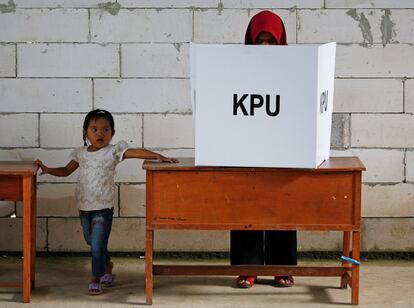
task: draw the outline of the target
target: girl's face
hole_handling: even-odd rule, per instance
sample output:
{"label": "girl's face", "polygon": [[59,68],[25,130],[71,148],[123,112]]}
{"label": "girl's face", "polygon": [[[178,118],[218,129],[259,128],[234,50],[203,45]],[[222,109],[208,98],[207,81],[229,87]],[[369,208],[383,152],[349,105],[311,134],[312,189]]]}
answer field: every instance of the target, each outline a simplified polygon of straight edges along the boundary
{"label": "girl's face", "polygon": [[267,32],[261,32],[257,37],[255,43],[257,45],[277,45],[277,42],[273,35]]}
{"label": "girl's face", "polygon": [[110,122],[105,118],[102,117],[98,118],[94,118],[90,120],[87,130],[84,133],[86,137],[92,145],[87,149],[91,151],[96,151],[102,148],[107,146],[110,142],[114,133],[110,125]]}

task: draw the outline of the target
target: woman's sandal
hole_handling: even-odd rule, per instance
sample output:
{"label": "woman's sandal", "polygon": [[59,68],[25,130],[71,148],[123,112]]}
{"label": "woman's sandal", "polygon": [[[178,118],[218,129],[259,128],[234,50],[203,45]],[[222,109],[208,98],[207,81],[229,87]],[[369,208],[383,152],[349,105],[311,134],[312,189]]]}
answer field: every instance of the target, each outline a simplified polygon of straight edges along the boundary
{"label": "woman's sandal", "polygon": [[102,293],[102,287],[100,283],[91,282],[88,287],[88,294],[91,295],[98,295]]}
{"label": "woman's sandal", "polygon": [[254,284],[256,282],[257,278],[256,276],[239,276],[236,281],[238,287],[241,288],[251,288]]}
{"label": "woman's sandal", "polygon": [[105,274],[105,275],[101,277],[100,281],[102,286],[105,287],[109,287],[113,286],[114,279],[114,275],[112,274]]}
{"label": "woman's sandal", "polygon": [[294,280],[292,276],[275,276],[274,278],[274,282],[275,286],[280,287],[290,287],[294,285]]}

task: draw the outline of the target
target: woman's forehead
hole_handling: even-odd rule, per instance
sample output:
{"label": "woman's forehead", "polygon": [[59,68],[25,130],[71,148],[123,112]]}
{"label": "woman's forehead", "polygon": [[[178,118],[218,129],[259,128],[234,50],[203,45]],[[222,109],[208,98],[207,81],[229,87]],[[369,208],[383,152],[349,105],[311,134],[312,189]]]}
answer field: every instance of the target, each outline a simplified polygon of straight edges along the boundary
{"label": "woman's forehead", "polygon": [[263,31],[259,33],[257,37],[266,38],[275,38],[274,35],[266,31]]}

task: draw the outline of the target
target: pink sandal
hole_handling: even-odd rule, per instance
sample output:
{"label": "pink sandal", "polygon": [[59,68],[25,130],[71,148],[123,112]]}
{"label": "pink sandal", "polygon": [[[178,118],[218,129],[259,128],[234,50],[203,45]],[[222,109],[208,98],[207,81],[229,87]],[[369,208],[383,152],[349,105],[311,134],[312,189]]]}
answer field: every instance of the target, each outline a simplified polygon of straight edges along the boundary
{"label": "pink sandal", "polygon": [[280,287],[290,287],[294,285],[294,280],[292,276],[275,276],[274,278],[274,282],[275,286]]}
{"label": "pink sandal", "polygon": [[251,288],[255,283],[257,279],[257,277],[255,276],[239,276],[236,281],[238,287],[241,288]]}

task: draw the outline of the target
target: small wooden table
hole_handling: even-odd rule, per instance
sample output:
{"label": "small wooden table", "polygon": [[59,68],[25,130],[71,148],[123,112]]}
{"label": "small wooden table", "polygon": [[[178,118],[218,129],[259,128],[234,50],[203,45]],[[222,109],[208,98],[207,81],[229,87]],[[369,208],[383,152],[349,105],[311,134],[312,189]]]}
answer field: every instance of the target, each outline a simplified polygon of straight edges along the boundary
{"label": "small wooden table", "polygon": [[23,201],[23,269],[22,282],[0,282],[0,287],[12,287],[23,288],[23,302],[27,303],[30,302],[31,289],[35,286],[35,264],[36,242],[36,174],[39,167],[32,162],[24,161],[0,161],[0,200],[13,201]]}
{"label": "small wooden table", "polygon": [[359,266],[345,262],[337,266],[312,267],[294,266],[199,266],[153,265],[153,252],[154,230],[163,229],[236,230],[324,230],[343,231],[343,254],[359,261],[360,255],[361,192],[361,174],[365,167],[357,157],[343,157],[328,159],[316,169],[254,168],[210,167],[195,167],[193,158],[184,158],[177,164],[144,161],[143,168],[147,170],[146,201],[146,300],[151,305],[153,292],[153,275],[233,275],[306,276],[341,276],[341,288],[351,287],[351,303],[357,305],[359,298]]}

